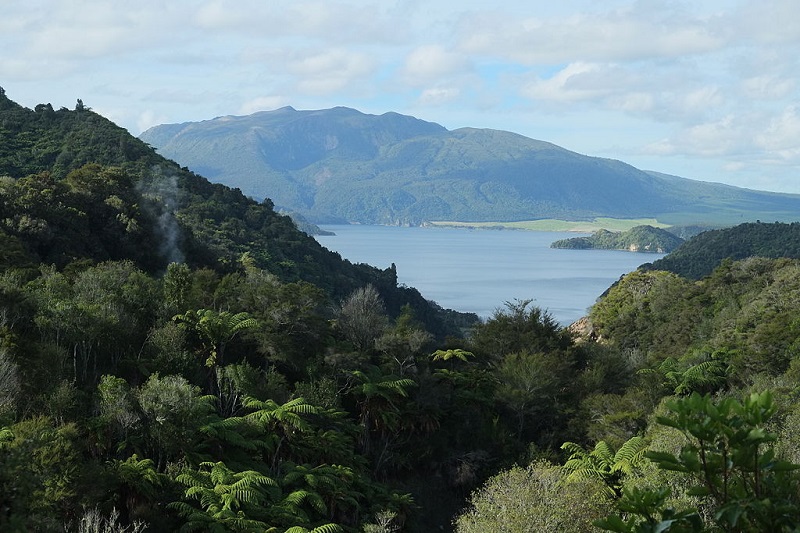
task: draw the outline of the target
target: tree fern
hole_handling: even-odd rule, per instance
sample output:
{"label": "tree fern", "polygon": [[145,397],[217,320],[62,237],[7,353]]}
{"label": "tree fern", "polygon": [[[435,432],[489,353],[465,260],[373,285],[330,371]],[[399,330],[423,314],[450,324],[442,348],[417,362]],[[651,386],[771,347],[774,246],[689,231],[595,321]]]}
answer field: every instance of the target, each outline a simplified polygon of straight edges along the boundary
{"label": "tree fern", "polygon": [[345,530],[340,526],[336,524],[330,523],[310,529],[300,526],[295,526],[288,529],[283,533],[341,533]]}
{"label": "tree fern", "polygon": [[253,412],[246,415],[245,418],[267,426],[272,427],[279,425],[286,429],[310,429],[310,426],[301,415],[305,415],[316,414],[321,410],[317,407],[306,403],[302,397],[293,399],[281,405],[270,399],[265,401],[261,401],[251,397],[245,397],[243,404],[246,408],[255,410]]}
{"label": "tree fern", "polygon": [[599,480],[605,484],[610,494],[615,496],[619,495],[621,476],[631,474],[634,470],[644,459],[644,454],[647,448],[647,442],[642,437],[633,437],[622,445],[616,453],[605,441],[598,441],[593,450],[588,451],[578,444],[571,442],[565,442],[561,448],[570,454],[563,467],[565,474],[564,482],[570,482],[591,479]]}
{"label": "tree fern", "polygon": [[185,499],[199,501],[200,510],[185,502],[174,502],[171,507],[179,512],[187,521],[183,529],[187,531],[215,529],[241,531],[264,531],[269,529],[266,523],[247,515],[251,513],[260,518],[265,515],[271,502],[276,500],[279,493],[276,482],[267,476],[255,471],[234,472],[221,462],[203,462],[198,470],[187,469],[175,479],[186,486]]}
{"label": "tree fern", "polygon": [[644,460],[648,445],[644,438],[636,436],[623,443],[614,456],[612,470],[616,472],[621,472],[626,475],[630,475],[635,469]]}

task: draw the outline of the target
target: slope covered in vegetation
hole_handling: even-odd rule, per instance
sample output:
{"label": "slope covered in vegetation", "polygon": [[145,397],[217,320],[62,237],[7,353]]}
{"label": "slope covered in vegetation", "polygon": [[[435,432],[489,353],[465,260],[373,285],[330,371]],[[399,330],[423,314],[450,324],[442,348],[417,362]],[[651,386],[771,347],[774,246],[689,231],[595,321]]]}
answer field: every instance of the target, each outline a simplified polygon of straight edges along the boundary
{"label": "slope covered in vegetation", "polygon": [[244,196],[240,191],[212,183],[162,157],[138,139],[79,103],[75,110],[53,110],[48,104],[27,110],[0,93],[0,137],[0,176],[3,198],[0,207],[0,239],[7,241],[8,260],[17,261],[9,266],[42,262],[63,268],[72,263],[89,263],[112,259],[129,259],[149,273],[162,272],[170,261],[184,262],[194,268],[208,268],[221,273],[232,272],[245,252],[255,264],[286,282],[305,281],[324,289],[334,303],[364,284],[372,284],[379,290],[390,312],[396,317],[403,305],[410,304],[423,322],[440,335],[457,332],[458,322],[471,320],[430,305],[414,288],[398,287],[393,268],[382,270],[366,265],[354,265],[320,246],[313,238],[297,230],[289,218],[275,213],[270,200],[258,203]]}
{"label": "slope covered in vegetation", "polygon": [[679,246],[683,240],[666,230],[647,225],[642,225],[623,232],[614,232],[602,229],[587,237],[580,237],[558,240],[550,244],[553,248],[576,249],[592,249],[623,250],[637,252],[669,253]]}
{"label": "slope covered in vegetation", "polygon": [[703,232],[687,241],[670,254],[652,264],[652,269],[671,271],[687,278],[698,279],[708,275],[726,259],[736,260],[756,256],[772,258],[786,257],[791,258],[800,258],[800,223],[794,222],[788,224],[777,222],[771,224],[755,222],[742,224],[734,227]]}
{"label": "slope covered in vegetation", "polygon": [[[491,478],[456,521],[457,532],[468,533],[502,528],[504,524],[534,524],[532,528],[547,531],[794,531],[800,520],[800,500],[797,495],[800,456],[795,437],[800,419],[800,404],[797,400],[797,373],[800,366],[800,259],[785,257],[794,255],[796,224],[744,224],[724,231],[701,235],[683,245],[689,249],[697,242],[725,242],[727,255],[708,250],[717,263],[709,275],[695,278],[655,269],[633,271],[611,287],[591,310],[585,342],[617,354],[620,364],[618,376],[626,378],[620,392],[588,395],[579,405],[575,419],[581,438],[563,443],[561,457],[536,458],[526,469],[512,468]],[[691,255],[670,254],[663,260],[679,272],[692,272],[700,247]],[[757,234],[760,246],[776,258],[752,256]]]}

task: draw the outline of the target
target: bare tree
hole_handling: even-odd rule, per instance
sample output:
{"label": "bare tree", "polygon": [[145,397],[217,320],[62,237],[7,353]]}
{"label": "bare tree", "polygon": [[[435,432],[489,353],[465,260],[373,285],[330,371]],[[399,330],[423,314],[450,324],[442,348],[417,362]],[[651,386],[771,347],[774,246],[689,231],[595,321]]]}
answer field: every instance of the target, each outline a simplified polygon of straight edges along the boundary
{"label": "bare tree", "polygon": [[368,285],[354,291],[342,304],[338,312],[338,327],[348,341],[352,342],[357,351],[365,352],[373,348],[376,340],[386,329],[388,321],[385,310],[383,301],[374,286]]}

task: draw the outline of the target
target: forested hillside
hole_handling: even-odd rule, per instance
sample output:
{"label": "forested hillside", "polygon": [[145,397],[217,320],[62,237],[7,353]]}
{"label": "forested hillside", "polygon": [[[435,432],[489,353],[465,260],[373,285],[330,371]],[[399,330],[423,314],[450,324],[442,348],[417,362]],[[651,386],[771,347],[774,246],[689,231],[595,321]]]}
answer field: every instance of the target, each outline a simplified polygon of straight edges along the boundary
{"label": "forested hillside", "polygon": [[647,225],[641,225],[622,232],[614,232],[602,229],[587,237],[580,237],[558,240],[551,244],[551,248],[578,249],[592,249],[623,250],[635,252],[666,253],[671,252],[681,244],[683,240],[666,230]]}
{"label": "forested hillside", "polygon": [[[745,224],[723,231],[726,247],[707,249],[716,264],[709,276],[686,277],[661,270],[640,270],[622,277],[592,309],[584,333],[586,342],[616,355],[619,392],[586,395],[576,409],[575,422],[581,438],[563,443],[560,457],[541,455],[492,477],[472,498],[472,504],[457,518],[457,532],[466,533],[485,531],[606,531],[629,532],[658,531],[795,531],[800,521],[800,499],[797,491],[800,454],[796,437],[800,420],[800,404],[797,399],[800,358],[800,260],[786,257],[794,254],[795,224]],[[692,272],[703,245],[723,243],[718,232],[693,238],[662,261],[678,271]],[[736,261],[722,257],[744,257],[758,242],[764,246],[758,249],[779,258],[749,256]],[[680,255],[682,248],[695,250],[697,255]]]}
{"label": "forested hillside", "polygon": [[798,477],[791,464],[799,462],[797,389],[800,339],[800,265],[796,259],[751,258],[724,262],[709,276],[696,281],[665,271],[638,271],[622,278],[592,310],[587,336],[578,338],[528,301],[511,301],[486,321],[476,322],[426,303],[414,289],[397,287],[394,271],[350,264],[318,246],[265,202],[258,203],[168,162],[80,103],[75,110],[23,109],[0,94],[0,451],[0,531],[213,531],[303,533],[590,531],[601,526],[613,531],[793,531],[799,524]]}
{"label": "forested hillside", "polygon": [[756,256],[771,258],[800,258],[800,223],[766,223],[757,222],[741,224],[735,227],[703,232],[684,243],[669,255],[653,263],[649,268],[669,271],[695,280],[708,275],[725,259],[735,260]]}
{"label": "forested hillside", "polygon": [[306,281],[324,290],[334,303],[365,283],[377,287],[391,314],[396,317],[403,305],[410,304],[426,325],[441,336],[458,331],[459,322],[471,320],[430,305],[414,288],[398,287],[393,267],[382,270],[366,265],[354,265],[321,247],[314,239],[296,229],[288,217],[276,214],[269,199],[257,204],[237,190],[213,183],[157,155],[151,148],[79,102],[75,110],[54,110],[48,104],[26,110],[0,93],[0,176],[4,202],[0,206],[0,238],[8,243],[10,266],[42,262],[64,268],[73,263],[89,263],[112,259],[129,259],[149,273],[163,272],[169,262],[178,261],[197,269],[207,268],[219,273],[233,273],[245,252],[254,263],[285,282]]}
{"label": "forested hillside", "polygon": [[465,496],[490,473],[526,454],[530,444],[550,449],[569,428],[570,406],[589,391],[608,391],[603,380],[586,384],[579,379],[591,368],[590,356],[544,312],[518,301],[463,338],[460,333],[475,320],[428,304],[413,288],[397,287],[395,270],[352,265],[322,248],[274,212],[269,201],[257,203],[173,164],[79,102],[75,110],[25,109],[1,95],[0,260],[0,529],[48,531],[111,529],[274,531],[363,531],[448,529]]}

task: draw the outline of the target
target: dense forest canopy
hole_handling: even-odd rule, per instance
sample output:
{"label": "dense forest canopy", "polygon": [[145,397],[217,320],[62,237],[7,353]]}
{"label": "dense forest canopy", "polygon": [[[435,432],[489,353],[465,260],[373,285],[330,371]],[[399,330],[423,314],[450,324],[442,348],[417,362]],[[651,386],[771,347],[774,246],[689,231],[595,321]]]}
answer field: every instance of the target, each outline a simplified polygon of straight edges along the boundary
{"label": "dense forest canopy", "polygon": [[699,279],[710,274],[725,259],[737,260],[755,256],[774,258],[785,257],[800,258],[800,222],[785,223],[777,222],[769,224],[758,221],[753,223],[744,223],[732,228],[727,228],[704,232],[680,246],[675,252],[653,263],[652,268],[662,270],[670,271],[692,279]]}
{"label": "dense forest canopy", "polygon": [[[560,327],[549,314],[525,301],[508,302],[486,321],[440,309],[411,288],[398,287],[395,269],[353,265],[320,247],[271,208],[168,162],[81,103],[74,110],[19,107],[0,94],[0,531],[268,531],[293,533],[451,531],[791,531],[800,524],[795,463],[799,463],[797,390],[800,348],[800,260],[793,255],[794,224],[769,225],[771,258],[723,253],[705,276],[687,277],[678,271],[641,270],[622,277],[592,309],[583,335]],[[726,238],[746,250],[750,237],[768,230],[745,225],[725,231]]]}

